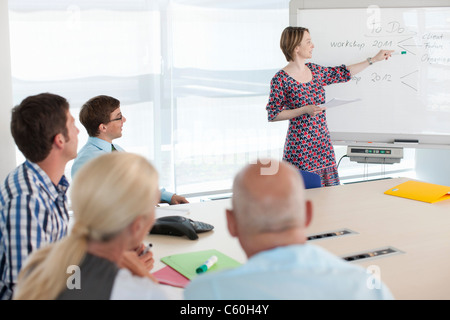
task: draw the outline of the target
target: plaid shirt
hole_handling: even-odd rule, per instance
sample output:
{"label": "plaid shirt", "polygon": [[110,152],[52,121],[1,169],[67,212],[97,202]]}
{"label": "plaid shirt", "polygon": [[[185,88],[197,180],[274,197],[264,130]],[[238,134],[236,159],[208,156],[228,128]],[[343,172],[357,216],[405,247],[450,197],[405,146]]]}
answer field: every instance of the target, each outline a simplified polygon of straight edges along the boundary
{"label": "plaid shirt", "polygon": [[0,299],[11,299],[14,285],[21,267],[31,252],[46,244],[57,241],[67,234],[69,218],[66,192],[70,184],[63,175],[57,187],[54,185],[48,176],[38,165],[27,160],[8,175],[0,190]]}

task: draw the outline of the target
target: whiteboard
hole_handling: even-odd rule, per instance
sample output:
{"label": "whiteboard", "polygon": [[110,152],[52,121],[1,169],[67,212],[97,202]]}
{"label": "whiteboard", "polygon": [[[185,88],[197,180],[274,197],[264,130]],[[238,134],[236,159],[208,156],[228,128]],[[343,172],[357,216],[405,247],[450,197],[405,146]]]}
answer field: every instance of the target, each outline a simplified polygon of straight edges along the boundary
{"label": "whiteboard", "polygon": [[291,7],[296,13],[296,25],[308,28],[315,47],[310,62],[327,66],[350,65],[374,56],[381,49],[395,50],[399,55],[394,55],[388,60],[375,63],[353,77],[349,82],[325,87],[327,101],[334,98],[338,99],[359,100],[354,102],[327,110],[327,119],[333,144],[346,144],[358,142],[368,142],[391,143],[399,139],[403,140],[418,141],[420,146],[450,146],[450,5],[441,7],[384,8],[377,6],[369,6],[362,8],[299,8]]}

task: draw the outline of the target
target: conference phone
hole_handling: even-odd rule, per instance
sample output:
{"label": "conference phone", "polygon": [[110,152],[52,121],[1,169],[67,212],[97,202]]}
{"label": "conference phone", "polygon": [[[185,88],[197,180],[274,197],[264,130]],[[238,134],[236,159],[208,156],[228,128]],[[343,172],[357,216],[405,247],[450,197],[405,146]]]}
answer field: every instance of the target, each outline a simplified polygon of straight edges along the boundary
{"label": "conference phone", "polygon": [[175,236],[187,236],[190,240],[194,240],[198,239],[198,233],[210,231],[215,227],[210,224],[198,221],[193,220],[182,216],[167,216],[156,219],[155,223],[149,233],[152,234],[159,234]]}

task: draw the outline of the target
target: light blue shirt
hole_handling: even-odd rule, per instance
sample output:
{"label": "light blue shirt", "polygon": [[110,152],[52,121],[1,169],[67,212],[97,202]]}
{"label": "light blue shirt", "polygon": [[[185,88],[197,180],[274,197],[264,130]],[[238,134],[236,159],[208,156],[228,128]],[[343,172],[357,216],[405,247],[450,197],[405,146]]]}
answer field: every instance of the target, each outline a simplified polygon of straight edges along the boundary
{"label": "light blue shirt", "polygon": [[222,300],[287,300],[291,299],[324,300],[367,300],[371,299],[380,300],[388,300],[393,299],[391,292],[379,279],[373,281],[374,275],[360,266],[348,262],[312,244],[281,247],[261,252],[253,256],[242,266],[229,270],[202,274],[193,279],[186,288],[184,294],[186,299],[207,300],[211,299]]}
{"label": "light blue shirt", "polygon": [[[90,160],[95,158],[106,153],[112,152],[112,148],[111,143],[99,138],[95,137],[88,137],[87,143],[82,147],[78,153],[76,158],[72,166],[71,173],[72,179],[73,179],[77,171],[86,163]],[[174,194],[165,190],[165,188],[161,188],[161,201],[164,201],[170,203],[171,199]],[[126,151],[116,144],[113,144],[117,151]]]}

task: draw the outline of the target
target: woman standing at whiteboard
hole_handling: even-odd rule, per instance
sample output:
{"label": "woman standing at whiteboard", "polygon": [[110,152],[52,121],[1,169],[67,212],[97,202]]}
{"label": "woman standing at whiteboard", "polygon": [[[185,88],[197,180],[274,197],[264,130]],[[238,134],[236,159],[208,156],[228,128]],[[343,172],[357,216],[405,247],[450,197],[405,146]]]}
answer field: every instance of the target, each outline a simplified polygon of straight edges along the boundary
{"label": "woman standing at whiteboard", "polygon": [[330,140],[330,136],[326,120],[325,107],[319,107],[326,101],[324,86],[349,81],[351,77],[375,62],[387,59],[391,56],[392,50],[382,50],[373,57],[362,62],[347,66],[327,67],[304,62],[312,57],[313,45],[308,29],[300,27],[286,27],[281,36],[280,45],[288,63],[282,70],[278,71],[272,79],[269,101],[266,107],[269,121],[289,120],[289,127],[284,148],[283,159],[302,170],[317,173],[321,178],[322,186],[340,185],[333,146]]}

